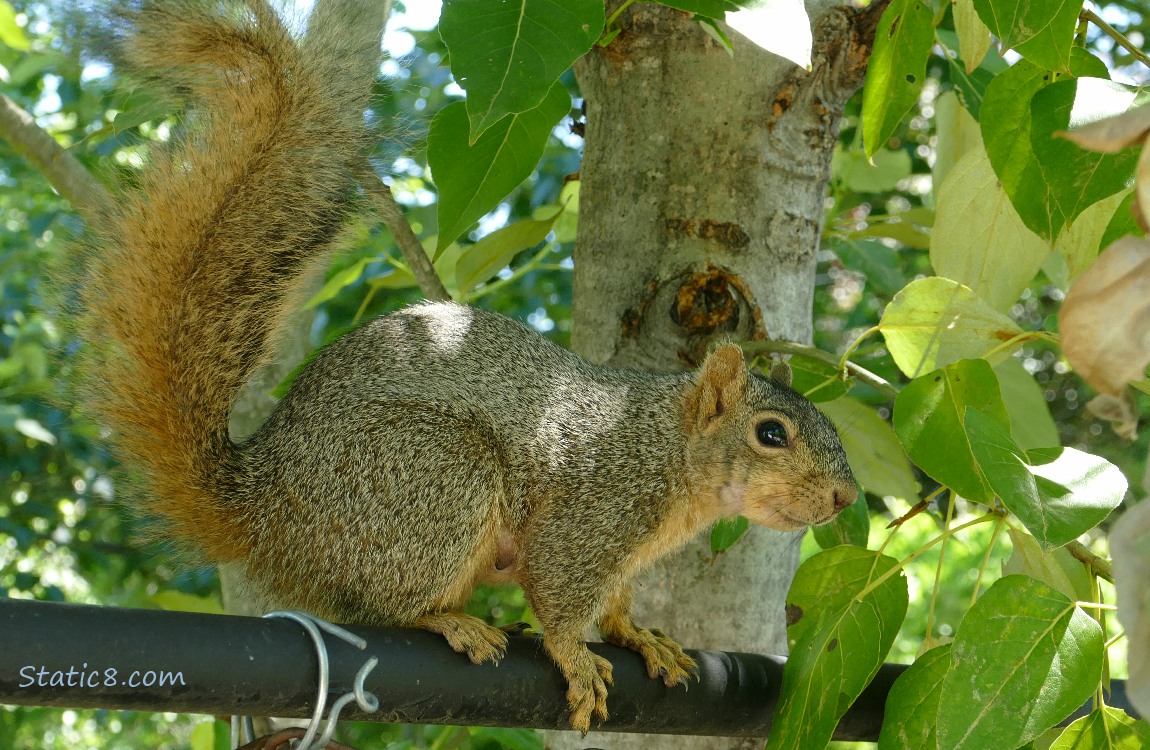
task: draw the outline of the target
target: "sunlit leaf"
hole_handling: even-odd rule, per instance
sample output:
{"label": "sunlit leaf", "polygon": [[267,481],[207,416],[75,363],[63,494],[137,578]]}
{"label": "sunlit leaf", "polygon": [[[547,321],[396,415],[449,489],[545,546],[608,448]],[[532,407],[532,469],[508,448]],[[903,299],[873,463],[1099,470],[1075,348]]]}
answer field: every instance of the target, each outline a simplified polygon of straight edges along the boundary
{"label": "sunlit leaf", "polygon": [[788,636],[791,646],[767,750],[808,750],[827,746],[838,720],[877,673],[904,618],[908,600],[906,579],[900,572],[891,575],[864,594],[864,590],[897,565],[896,560],[859,547],[843,545],[819,553],[800,565],[787,598]]}
{"label": "sunlit leaf", "polygon": [[942,683],[951,665],[951,645],[947,644],[933,649],[918,657],[910,667],[896,679],[887,697],[883,722],[878,740],[878,750],[937,750],[936,722]]}
{"label": "sunlit leaf", "polygon": [[0,42],[12,49],[23,52],[30,50],[31,46],[23,28],[17,23],[15,10],[8,0],[0,0]]}
{"label": "sunlit leaf", "polygon": [[818,408],[837,426],[849,462],[858,480],[865,490],[880,496],[892,496],[904,499],[916,498],[920,489],[906,454],[890,425],[876,414],[874,409],[853,398],[845,397],[818,404]]}
{"label": "sunlit leaf", "polygon": [[1034,578],[1014,575],[999,579],[984,593],[964,617],[952,647],[952,667],[944,678],[937,716],[938,750],[991,750],[995,748],[1016,748],[1038,736],[1080,706],[1099,685],[1103,659],[1103,635],[1098,623],[1063,594]]}
{"label": "sunlit leaf", "polygon": [[875,33],[874,47],[868,64],[864,90],[862,121],[865,152],[869,157],[879,152],[918,98],[926,77],[926,65],[934,39],[934,15],[930,5],[920,0],[893,0],[884,12]]}
{"label": "sunlit leaf", "polygon": [[466,142],[471,142],[509,115],[523,113],[539,108],[552,93],[560,75],[579,57],[590,49],[602,32],[605,20],[603,0],[505,0],[501,2],[486,0],[445,0],[439,25],[440,33],[449,50],[451,68],[459,85],[468,92],[466,107],[469,125]]}
{"label": "sunlit leaf", "polygon": [[964,360],[919,377],[904,387],[896,399],[893,416],[894,429],[910,457],[922,470],[963,497],[985,503],[992,502],[993,493],[980,472],[963,419],[967,409],[973,407],[993,416],[1004,430],[1010,423],[1002,401],[997,380],[989,364],[981,360]]}
{"label": "sunlit leaf", "polygon": [[1015,442],[1022,450],[1060,446],[1060,437],[1044,395],[1043,389],[1017,358],[1012,357],[995,365],[994,370],[999,382],[1002,398],[1010,418],[1010,431]]}
{"label": "sunlit leaf", "polygon": [[1070,56],[1078,16],[1082,6],[1081,0],[974,0],[974,6],[982,20],[1007,49],[1014,49],[1029,60],[1049,70],[1066,70],[1070,63]]}
{"label": "sunlit leaf", "polygon": [[1000,311],[1007,311],[1034,278],[1050,251],[1050,244],[1026,227],[1000,184],[983,148],[970,149],[955,166],[938,192],[936,222],[931,237],[930,259],[936,274],[969,286],[991,307]]}
{"label": "sunlit leaf", "polygon": [[1120,709],[1110,706],[1101,706],[1094,709],[1090,714],[1071,723],[1050,746],[1050,750],[1144,750],[1150,746],[1150,724],[1145,720],[1136,720]]}
{"label": "sunlit leaf", "polygon": [[1127,488],[1126,479],[1119,469],[1104,459],[1072,448],[1044,448],[1024,452],[1015,445],[1001,423],[974,408],[967,408],[964,422],[974,456],[988,484],[1006,507],[1015,514],[1046,550],[1061,546],[1096,526],[1120,504]]}
{"label": "sunlit leaf", "polygon": [[980,127],[978,123],[966,108],[961,105],[955,92],[951,90],[940,95],[935,101],[937,144],[932,172],[933,187],[936,191],[943,185],[950,171],[966,153],[974,149],[984,151]]}
{"label": "sunlit leaf", "polygon": [[954,281],[938,277],[929,277],[911,282],[887,306],[880,321],[880,327],[892,356],[901,370],[911,377],[963,359],[985,357],[993,351],[998,359],[1003,359],[1018,347],[1018,343],[1006,344],[1023,332],[1013,320],[990,307],[971,289]]}
{"label": "sunlit leaf", "polygon": [[974,71],[989,51],[991,44],[990,30],[979,17],[975,8],[974,0],[955,0],[953,7],[953,15],[955,31],[959,40],[959,52],[967,73]]}
{"label": "sunlit leaf", "polygon": [[570,97],[563,85],[556,83],[540,106],[520,114],[507,116],[488,129],[472,145],[468,140],[468,122],[464,104],[459,102],[446,106],[433,120],[428,137],[428,159],[439,193],[438,211],[439,235],[437,249],[441,251],[462,234],[472,224],[495,207],[516,187],[528,177],[539,161],[553,127],[570,109]]}
{"label": "sunlit leaf", "polygon": [[478,242],[464,250],[456,265],[456,282],[461,292],[466,292],[490,278],[503,268],[519,253],[544,241],[563,210],[555,210],[550,217],[536,220],[523,220],[502,228],[486,236]]}
{"label": "sunlit leaf", "polygon": [[1039,580],[1056,589],[1074,601],[1088,601],[1092,596],[1092,578],[1085,565],[1074,557],[1062,546],[1045,553],[1034,537],[1021,530],[1009,528],[1008,533],[1013,547],[1011,556],[1002,566],[1003,575],[1026,575]]}

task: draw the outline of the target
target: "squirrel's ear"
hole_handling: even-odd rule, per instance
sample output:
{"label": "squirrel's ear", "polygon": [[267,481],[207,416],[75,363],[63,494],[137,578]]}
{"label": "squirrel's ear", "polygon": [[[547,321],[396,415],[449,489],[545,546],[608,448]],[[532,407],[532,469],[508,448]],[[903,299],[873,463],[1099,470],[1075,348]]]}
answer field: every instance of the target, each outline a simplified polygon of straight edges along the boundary
{"label": "squirrel's ear", "polygon": [[791,386],[793,375],[789,364],[785,361],[779,361],[774,364],[771,369],[769,375],[770,379],[786,386]]}
{"label": "squirrel's ear", "polygon": [[727,344],[718,348],[707,357],[699,372],[698,381],[687,402],[687,415],[690,425],[704,433],[716,430],[723,416],[742,398],[746,384],[747,372],[741,349],[737,345]]}

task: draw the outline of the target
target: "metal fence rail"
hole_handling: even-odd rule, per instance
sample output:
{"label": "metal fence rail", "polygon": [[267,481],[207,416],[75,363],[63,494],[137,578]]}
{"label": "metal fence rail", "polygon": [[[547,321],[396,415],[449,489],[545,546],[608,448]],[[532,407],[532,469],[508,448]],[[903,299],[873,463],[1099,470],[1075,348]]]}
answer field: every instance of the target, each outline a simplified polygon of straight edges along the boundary
{"label": "metal fence rail", "polygon": [[[0,704],[308,718],[315,699],[317,662],[312,642],[298,624],[284,620],[50,603],[0,598]],[[365,652],[329,637],[332,698],[348,691],[365,658],[374,654],[381,662],[368,678],[365,686],[380,699],[380,711],[366,716],[349,705],[342,718],[369,721],[568,729],[564,681],[535,637],[513,637],[502,663],[477,666],[450,650],[440,636],[418,630],[350,627],[369,642]],[[616,680],[607,700],[611,716],[602,731],[766,737],[781,683],[784,658],[740,653],[688,651],[700,663],[701,677],[686,690],[649,679],[638,654],[598,643],[590,647],[613,662]],[[839,723],[836,739],[876,740],[887,693],[904,666],[888,664]],[[1110,704],[1130,710],[1122,681],[1114,681]]]}

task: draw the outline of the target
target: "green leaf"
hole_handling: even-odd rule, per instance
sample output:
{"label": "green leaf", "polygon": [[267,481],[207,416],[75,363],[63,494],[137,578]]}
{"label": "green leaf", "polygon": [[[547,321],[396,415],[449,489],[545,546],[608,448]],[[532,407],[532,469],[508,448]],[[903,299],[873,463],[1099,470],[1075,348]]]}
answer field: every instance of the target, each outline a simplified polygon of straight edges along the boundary
{"label": "green leaf", "polygon": [[1008,532],[1013,548],[1011,556],[1002,566],[1003,575],[1026,575],[1041,581],[1058,590],[1073,601],[1088,601],[1093,597],[1091,576],[1084,564],[1075,558],[1063,547],[1057,548],[1045,554],[1034,536],[1010,527]]}
{"label": "green leaf", "polygon": [[1024,452],[1017,447],[1002,424],[974,408],[968,408],[965,415],[965,428],[970,437],[974,456],[987,482],[1006,507],[1016,515],[1046,550],[1062,546],[1100,523],[1120,504],[1127,488],[1126,479],[1119,469],[1102,458],[1070,448],[1045,448]]}
{"label": "green leaf", "polygon": [[1150,724],[1145,720],[1136,720],[1120,709],[1109,706],[1102,706],[1093,710],[1090,714],[1071,723],[1051,745],[1049,750],[1143,750],[1150,746]]}
{"label": "green leaf", "polygon": [[832,160],[832,171],[849,191],[861,193],[874,192],[886,192],[894,189],[900,181],[910,176],[912,169],[910,154],[904,149],[893,150],[884,148],[880,150],[870,160],[861,150],[836,148]]}
{"label": "green leaf", "polygon": [[936,722],[942,683],[951,665],[951,646],[947,644],[933,649],[918,657],[915,661],[893,684],[887,698],[883,723],[878,740],[878,750],[937,750]]}
{"label": "green leaf", "polygon": [[865,548],[869,542],[870,516],[868,506],[860,491],[858,500],[838,514],[830,523],[812,527],[813,538],[821,548],[826,549],[841,545],[852,545]]}
{"label": "green leaf", "polygon": [[963,417],[971,407],[991,416],[1005,430],[1010,422],[1002,401],[997,380],[991,367],[984,360],[963,360],[915,379],[901,390],[895,402],[893,417],[894,429],[911,459],[925,472],[963,497],[987,504],[992,503],[994,494],[982,476],[972,448],[973,438],[964,427]]}
{"label": "green leaf", "polygon": [[794,355],[787,361],[792,373],[792,387],[813,402],[831,401],[845,395],[850,389],[850,383],[834,365],[813,358]]}
{"label": "green leaf", "polygon": [[865,151],[868,157],[874,156],[890,138],[904,117],[917,100],[926,78],[926,66],[934,39],[934,15],[929,5],[921,0],[893,0],[883,14],[875,33],[873,50],[867,68],[862,113],[862,119]]}
{"label": "green leaf", "polygon": [[905,616],[908,599],[906,579],[901,573],[894,573],[865,593],[872,583],[899,564],[893,559],[856,546],[839,546],[814,555],[799,567],[787,597],[788,637],[792,644],[766,750],[806,750],[827,747],[838,721],[878,671]]}
{"label": "green leaf", "polygon": [[1083,703],[1099,685],[1103,660],[1103,635],[1098,623],[1060,592],[1028,576],[1006,576],[993,584],[964,617],[952,646],[952,668],[944,679],[937,718],[939,750],[982,750],[1019,747],[1055,725]]}
{"label": "green leaf", "polygon": [[464,250],[456,265],[456,282],[460,291],[466,293],[482,282],[490,278],[503,268],[519,253],[544,241],[562,212],[561,208],[547,218],[535,220],[523,220],[502,228],[486,236],[478,242]]}
{"label": "green leaf", "polygon": [[529,176],[541,157],[552,128],[570,109],[570,97],[563,85],[556,83],[540,106],[521,114],[509,115],[485,131],[474,144],[469,144],[467,116],[463,102],[451,104],[439,112],[432,123],[428,137],[428,160],[439,191],[438,215],[440,228],[437,252],[448,246],[476,221],[497,206],[509,193]]}
{"label": "green leaf", "polygon": [[864,274],[866,284],[880,294],[890,297],[902,289],[906,283],[898,258],[898,251],[879,241],[861,239],[859,240],[832,240],[831,247],[845,267]]}
{"label": "green leaf", "polygon": [[1008,310],[1032,281],[1050,251],[1050,244],[1027,228],[1000,184],[983,147],[977,146],[970,149],[953,168],[938,192],[935,228],[931,234],[930,257],[932,266],[938,275],[968,286],[993,308],[1000,311]]}
{"label": "green leaf", "polygon": [[0,42],[12,49],[19,51],[26,52],[30,50],[30,43],[22,27],[17,23],[15,10],[8,0],[0,0]]}
{"label": "green leaf", "polygon": [[[941,188],[950,172],[963,156],[975,148],[985,153],[979,124],[966,108],[962,106],[954,90],[941,93],[935,101],[937,144],[932,172],[933,185],[936,192]],[[937,198],[936,205],[941,205]]]}
{"label": "green leaf", "polygon": [[722,552],[734,545],[746,532],[750,526],[747,518],[743,516],[737,516],[733,518],[718,520],[711,529],[710,544],[712,552],[717,553]]}
{"label": "green leaf", "polygon": [[1043,390],[1018,359],[1013,357],[995,365],[994,370],[999,382],[1002,398],[1010,418],[1011,433],[1016,444],[1025,450],[1058,446],[1060,442],[1058,431],[1043,394]]}
{"label": "green leaf", "polygon": [[[1104,80],[1109,74],[1102,62],[1076,47],[1071,56],[1070,72],[1083,77],[1069,80],[1023,60],[995,78],[986,91],[980,121],[988,155],[1003,187],[1025,224],[1041,236],[1054,240],[1065,225],[1094,203],[1123,189],[1131,178],[1135,153],[1099,154],[1082,150],[1069,141],[1054,135],[1082,122],[1124,110],[1134,101],[1135,91]],[[1048,160],[1057,159],[1057,167]]]}
{"label": "green leaf", "polygon": [[354,283],[360,279],[369,264],[377,260],[377,258],[363,258],[334,274],[314,296],[304,305],[304,309],[312,309],[336,296],[344,288]]}
{"label": "green leaf", "polygon": [[1071,51],[1077,19],[1082,7],[1082,0],[974,0],[975,10],[993,34],[1000,39],[1005,49],[1014,49],[1029,60],[1049,70],[1065,71],[1069,68]]}
{"label": "green leaf", "polygon": [[929,277],[911,282],[886,307],[880,321],[880,327],[892,356],[902,372],[911,377],[963,359],[984,357],[996,349],[995,361],[1003,359],[1019,347],[1020,341],[1004,347],[1004,343],[1023,332],[1009,317],[992,309],[968,287],[940,277]]}
{"label": "green leaf", "polygon": [[1132,182],[1138,153],[1131,149],[1112,154],[1098,153],[1081,148],[1069,140],[1055,135],[1089,121],[1124,112],[1133,104],[1137,93],[1135,89],[1100,78],[1078,78],[1055,82],[1037,91],[1031,99],[1032,132],[1031,145],[1046,189],[1041,214],[1023,215],[1029,225],[1048,238],[1057,237],[1062,228],[1094,203],[1122,191]]}
{"label": "green leaf", "polygon": [[439,26],[441,35],[449,50],[451,68],[459,85],[468,92],[466,108],[470,125],[465,142],[473,142],[508,115],[528,112],[540,107],[553,93],[556,82],[574,61],[590,49],[602,32],[605,20],[603,0],[506,0],[499,2],[488,0],[445,0]]}
{"label": "green leaf", "polygon": [[849,462],[863,488],[872,493],[883,497],[892,496],[904,499],[916,498],[920,489],[906,455],[890,425],[876,414],[872,408],[853,398],[844,397],[830,402],[819,403],[818,407],[837,427]]}

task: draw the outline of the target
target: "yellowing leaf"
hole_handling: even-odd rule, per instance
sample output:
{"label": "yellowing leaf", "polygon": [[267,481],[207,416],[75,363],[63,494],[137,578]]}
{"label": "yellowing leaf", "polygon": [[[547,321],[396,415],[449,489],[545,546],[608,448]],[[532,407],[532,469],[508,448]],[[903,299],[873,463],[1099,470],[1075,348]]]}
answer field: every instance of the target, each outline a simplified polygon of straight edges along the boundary
{"label": "yellowing leaf", "polygon": [[1128,382],[1142,379],[1146,367],[1150,362],[1150,293],[1150,242],[1143,238],[1125,237],[1109,246],[1069,291],[1059,316],[1063,353],[1084,379],[1103,393],[1115,396],[1120,394]]}
{"label": "yellowing leaf", "polygon": [[964,62],[968,74],[977,68],[991,46],[991,37],[989,28],[980,19],[975,9],[973,0],[954,0],[953,11],[955,30],[959,40],[959,49],[961,58]]}
{"label": "yellowing leaf", "polygon": [[974,149],[984,150],[980,127],[974,117],[962,106],[953,90],[940,94],[935,104],[937,141],[935,161],[932,169],[933,185],[936,192],[944,183],[946,178],[952,169],[965,154]]}
{"label": "yellowing leaf", "polygon": [[1026,227],[998,180],[984,150],[976,147],[962,157],[938,192],[935,227],[931,235],[930,259],[936,273],[970,287],[994,309],[1004,311],[1014,303],[1036,274],[1051,249],[1048,243]]}
{"label": "yellowing leaf", "polygon": [[845,396],[834,400],[818,403],[818,407],[838,428],[851,467],[863,488],[880,496],[893,496],[903,499],[913,499],[918,496],[919,488],[908,459],[892,427],[869,407],[856,399]]}
{"label": "yellowing leaf", "polygon": [[1103,236],[1115,212],[1129,193],[1128,189],[1097,202],[1085,210],[1071,223],[1064,227],[1055,240],[1054,249],[1062,258],[1066,265],[1066,282],[1074,282],[1098,257]]}
{"label": "yellowing leaf", "polygon": [[1003,359],[1015,350],[1019,344],[1004,345],[1023,332],[1010,318],[992,309],[968,287],[945,278],[929,277],[911,282],[887,306],[880,321],[880,327],[892,356],[902,372],[910,377],[939,368],[962,359],[983,358],[996,349],[992,362]]}

